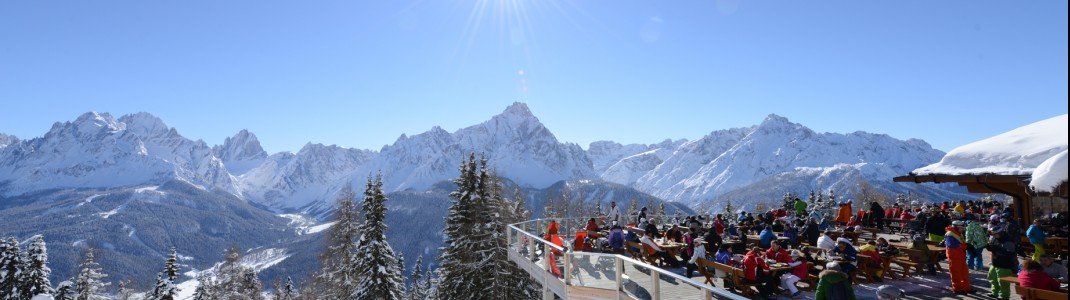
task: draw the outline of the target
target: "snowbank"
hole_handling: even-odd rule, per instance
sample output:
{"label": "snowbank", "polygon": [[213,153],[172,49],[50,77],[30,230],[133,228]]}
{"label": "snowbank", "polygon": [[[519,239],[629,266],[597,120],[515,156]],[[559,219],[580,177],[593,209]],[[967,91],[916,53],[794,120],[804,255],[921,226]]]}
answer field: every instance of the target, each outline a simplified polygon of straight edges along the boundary
{"label": "snowbank", "polygon": [[1030,186],[1038,192],[1053,192],[1058,185],[1068,180],[1068,160],[1067,162],[1068,151],[1066,150],[1046,160],[1037,167],[1033,174]]}
{"label": "snowbank", "polygon": [[[938,162],[912,171],[916,175],[927,175],[938,174],[951,175],[974,174],[1029,175],[1046,160],[1068,149],[1068,119],[1066,114],[1034,123],[982,140],[953,149]],[[1062,168],[1065,175],[1065,159]]]}

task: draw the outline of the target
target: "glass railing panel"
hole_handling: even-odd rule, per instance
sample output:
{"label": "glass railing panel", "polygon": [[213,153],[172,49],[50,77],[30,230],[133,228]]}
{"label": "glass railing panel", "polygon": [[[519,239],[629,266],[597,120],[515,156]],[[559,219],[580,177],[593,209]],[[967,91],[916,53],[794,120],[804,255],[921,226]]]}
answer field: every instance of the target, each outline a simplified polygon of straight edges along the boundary
{"label": "glass railing panel", "polygon": [[653,283],[649,267],[628,260],[624,260],[622,264],[622,287],[623,291],[633,298],[642,300],[653,299]]}

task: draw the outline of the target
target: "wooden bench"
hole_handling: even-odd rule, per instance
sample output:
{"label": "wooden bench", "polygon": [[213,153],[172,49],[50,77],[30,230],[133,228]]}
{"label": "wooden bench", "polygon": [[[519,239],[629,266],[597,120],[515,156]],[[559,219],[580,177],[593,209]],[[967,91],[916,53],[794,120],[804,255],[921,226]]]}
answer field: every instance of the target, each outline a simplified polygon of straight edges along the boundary
{"label": "wooden bench", "polygon": [[705,283],[711,286],[715,286],[713,279],[715,275],[709,272],[708,268],[716,268],[713,262],[704,258],[700,258],[696,260],[696,264],[698,271],[705,279]]}
{"label": "wooden bench", "polygon": [[1053,291],[1047,290],[1024,287],[1020,285],[1015,285],[1015,290],[1018,295],[1024,300],[1063,300],[1068,299],[1068,294],[1064,292]]}
{"label": "wooden bench", "polygon": [[[921,264],[916,262],[907,256],[897,256],[886,259],[895,264],[900,268],[898,271],[901,277],[911,277],[911,269],[916,269],[921,270]],[[889,268],[885,272],[893,272],[893,271],[889,264]]]}
{"label": "wooden bench", "polygon": [[[935,265],[937,270],[942,272],[943,271],[942,267],[927,250],[920,250],[908,248],[901,248],[899,251],[907,257],[903,258],[896,258],[892,260],[901,266],[913,266],[919,275],[920,274],[925,272],[924,268],[925,264],[917,262],[921,261],[928,261],[929,264]],[[905,271],[904,276],[909,276],[909,271]]]}
{"label": "wooden bench", "polygon": [[745,275],[742,269],[723,264],[712,262],[714,268],[728,274],[727,278],[724,280],[726,289],[734,290],[745,296],[749,297],[756,294],[756,285],[745,282]]}

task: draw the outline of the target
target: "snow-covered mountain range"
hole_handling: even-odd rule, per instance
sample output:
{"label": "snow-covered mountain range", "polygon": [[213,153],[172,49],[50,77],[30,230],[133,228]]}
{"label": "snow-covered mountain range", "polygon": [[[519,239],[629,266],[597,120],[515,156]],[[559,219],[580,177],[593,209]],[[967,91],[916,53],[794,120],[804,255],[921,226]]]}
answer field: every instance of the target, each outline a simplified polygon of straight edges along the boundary
{"label": "snow-covered mountain range", "polygon": [[320,216],[328,210],[335,195],[346,183],[362,184],[366,177],[381,171],[388,191],[421,191],[454,176],[462,158],[472,151],[485,154],[499,174],[526,188],[545,188],[562,180],[599,179],[632,187],[660,198],[696,207],[730,193],[736,195],[772,178],[798,178],[792,182],[809,182],[777,187],[785,189],[816,189],[829,182],[842,182],[863,180],[885,184],[890,178],[939,160],[943,153],[920,139],[900,140],[879,133],[820,133],[773,114],[756,126],[718,130],[696,140],[667,139],[660,143],[623,145],[612,141],[593,142],[586,151],[576,144],[560,142],[523,103],[515,103],[487,121],[451,132],[438,127],[413,135],[404,135],[378,151],[309,143],[298,151],[267,155],[254,133],[242,130],[219,145],[209,147],[204,141],[189,140],[147,112],[114,118],[106,113],[87,113],[70,122],[57,123],[42,137],[26,140],[0,135],[0,195],[13,196],[49,189],[126,187],[180,180],[202,188],[223,191],[278,212],[304,212]]}

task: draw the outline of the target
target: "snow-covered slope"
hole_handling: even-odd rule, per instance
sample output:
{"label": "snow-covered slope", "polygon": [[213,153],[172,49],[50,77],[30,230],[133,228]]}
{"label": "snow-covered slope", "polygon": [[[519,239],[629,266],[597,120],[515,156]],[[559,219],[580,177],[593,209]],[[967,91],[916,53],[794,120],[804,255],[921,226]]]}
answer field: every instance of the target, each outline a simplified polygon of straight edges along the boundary
{"label": "snow-covered slope", "polygon": [[307,143],[298,153],[277,153],[266,158],[263,163],[243,174],[239,177],[242,194],[247,199],[279,211],[287,211],[304,209],[321,210],[328,208],[322,203],[328,203],[337,187],[360,166],[366,163],[376,154],[372,151],[340,147],[335,145],[328,145]]}
{"label": "snow-covered slope", "polygon": [[215,156],[222,160],[228,171],[233,175],[238,176],[262,164],[268,155],[261,146],[255,134],[243,129],[234,136],[226,138],[223,144],[214,146],[212,149]]}
{"label": "snow-covered slope", "polygon": [[[663,158],[667,151],[634,155],[621,160],[603,174],[605,179],[622,183],[636,177],[634,186],[643,191],[668,200],[695,204],[772,176],[787,172],[795,172],[800,168],[822,168],[845,164],[872,163],[892,171],[887,174],[882,173],[864,177],[874,180],[887,180],[896,175],[937,160],[942,154],[921,140],[898,140],[886,135],[857,132],[847,134],[817,133],[799,124],[793,123],[781,116],[770,115],[759,125],[749,128],[739,128],[716,131],[700,139],[685,143]],[[620,164],[620,171],[614,170]]]}
{"label": "snow-covered slope", "polygon": [[203,188],[223,190],[232,193],[237,193],[237,183],[204,142],[186,139],[173,128],[168,127],[159,119],[147,113],[138,113],[115,119],[108,114],[91,112],[82,115],[72,122],[55,123],[47,134],[41,137],[18,142],[0,149],[0,194],[10,196],[41,190],[72,188],[107,188],[166,182],[173,179],[185,181]]}

